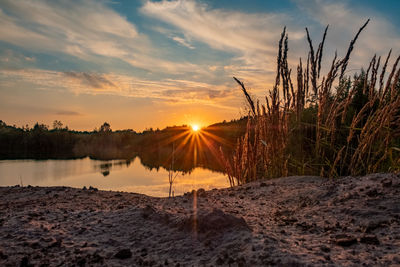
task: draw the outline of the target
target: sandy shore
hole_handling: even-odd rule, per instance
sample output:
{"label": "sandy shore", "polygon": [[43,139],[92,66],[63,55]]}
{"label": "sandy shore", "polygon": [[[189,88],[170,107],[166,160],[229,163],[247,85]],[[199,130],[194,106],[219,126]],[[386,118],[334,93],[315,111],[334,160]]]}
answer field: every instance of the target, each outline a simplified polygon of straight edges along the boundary
{"label": "sandy shore", "polygon": [[375,174],[364,177],[345,177],[332,182],[318,177],[292,177],[256,182],[234,188],[206,191],[200,190],[196,193],[174,198],[154,198],[139,194],[76,189],[63,187],[0,187],[0,266],[7,266],[94,266],[217,266],[258,266],[263,265],[310,266],[400,266],[400,177],[393,174]]}

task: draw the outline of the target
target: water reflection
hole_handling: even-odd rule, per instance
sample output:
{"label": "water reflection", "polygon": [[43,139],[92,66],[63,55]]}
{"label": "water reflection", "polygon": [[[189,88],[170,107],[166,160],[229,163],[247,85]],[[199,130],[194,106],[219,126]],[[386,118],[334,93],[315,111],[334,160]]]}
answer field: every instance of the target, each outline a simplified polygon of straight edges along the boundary
{"label": "water reflection", "polygon": [[[169,183],[168,178],[169,172],[166,168],[144,165],[141,158],[137,157],[129,160],[116,160],[106,161],[94,160],[89,158],[69,160],[4,160],[0,161],[0,186],[9,186],[17,184],[39,186],[69,186],[79,188],[93,186],[103,190],[110,190],[142,193],[153,196],[167,197],[169,192]],[[175,180],[172,189],[175,195],[180,195],[193,189],[203,188],[208,189],[226,187],[229,185],[225,176],[219,172],[214,172],[204,168],[198,167],[185,171],[180,171]]]}
{"label": "water reflection", "polygon": [[132,159],[129,159],[125,160],[118,160],[108,161],[104,163],[96,164],[93,166],[95,170],[99,171],[104,177],[109,175],[111,171],[112,170],[116,170],[129,167],[132,161]]}

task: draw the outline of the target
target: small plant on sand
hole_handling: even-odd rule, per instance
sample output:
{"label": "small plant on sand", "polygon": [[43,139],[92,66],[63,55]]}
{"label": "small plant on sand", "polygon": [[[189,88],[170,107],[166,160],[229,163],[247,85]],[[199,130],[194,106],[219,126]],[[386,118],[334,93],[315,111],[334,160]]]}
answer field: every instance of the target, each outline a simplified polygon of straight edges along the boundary
{"label": "small plant on sand", "polygon": [[180,172],[175,173],[174,169],[175,153],[175,145],[176,144],[172,143],[172,147],[171,162],[170,166],[168,170],[168,174],[169,190],[169,198],[174,197],[173,185],[175,180],[177,177],[179,173]]}
{"label": "small plant on sand", "polygon": [[250,107],[246,132],[244,136],[238,140],[234,154],[229,158],[221,154],[231,185],[240,184],[261,178],[270,178],[291,175],[320,175],[326,177],[334,177],[342,175],[362,175],[366,173],[396,171],[400,170],[400,68],[399,64],[400,56],[395,59],[392,68],[388,70],[388,63],[391,56],[391,50],[385,58],[373,56],[366,71],[362,70],[352,78],[345,76],[347,66],[356,41],[369,22],[369,19],[358,31],[349,46],[344,58],[340,59],[335,54],[328,72],[322,77],[321,72],[321,65],[325,40],[328,30],[327,26],[316,51],[307,28],[306,29],[309,50],[305,64],[300,57],[297,67],[296,82],[292,82],[292,71],[288,64],[288,36],[284,27],[278,46],[277,66],[275,83],[266,98],[265,104],[261,104],[250,96],[243,82],[234,77],[244,94]]}

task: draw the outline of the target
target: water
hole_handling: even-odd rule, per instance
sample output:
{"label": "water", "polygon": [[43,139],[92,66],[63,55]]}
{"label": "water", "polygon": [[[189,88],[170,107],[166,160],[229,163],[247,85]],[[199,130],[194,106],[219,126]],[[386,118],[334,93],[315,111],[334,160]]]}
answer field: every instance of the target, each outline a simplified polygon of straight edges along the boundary
{"label": "water", "polygon": [[[106,161],[94,160],[89,158],[68,160],[0,160],[0,186],[26,185],[39,186],[66,186],[78,188],[93,186],[101,190],[107,190],[133,192],[159,197],[167,197],[169,192],[168,171],[163,168],[153,169],[151,170],[141,164],[140,158],[137,157],[131,161],[119,160]],[[186,192],[196,189],[203,188],[207,190],[215,188],[222,188],[230,186],[224,174],[212,171],[202,168],[196,168],[190,173],[182,174],[178,174],[173,185],[173,190],[175,195],[181,195]]]}

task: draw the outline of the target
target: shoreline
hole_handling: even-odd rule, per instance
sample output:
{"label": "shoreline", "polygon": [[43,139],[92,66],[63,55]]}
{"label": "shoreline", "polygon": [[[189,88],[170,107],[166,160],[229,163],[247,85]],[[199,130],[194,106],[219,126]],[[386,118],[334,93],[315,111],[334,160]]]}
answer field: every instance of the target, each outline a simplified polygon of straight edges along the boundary
{"label": "shoreline", "polygon": [[400,265],[400,176],[393,174],[372,174],[364,177],[345,177],[330,181],[323,178],[307,176],[297,176],[258,181],[232,188],[205,191],[201,190],[172,198],[158,198],[139,194],[92,189],[86,190],[64,187],[0,187],[0,265],[6,266],[25,265],[88,265],[101,266],[152,265],[185,266],[189,265],[256,266],[267,265],[312,266],[375,265]]}

